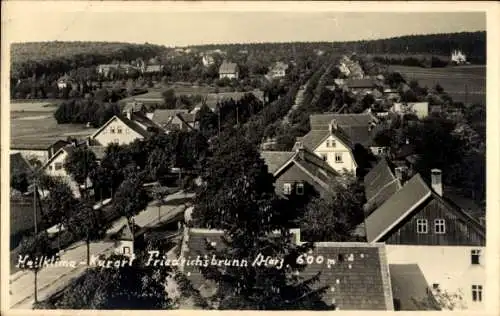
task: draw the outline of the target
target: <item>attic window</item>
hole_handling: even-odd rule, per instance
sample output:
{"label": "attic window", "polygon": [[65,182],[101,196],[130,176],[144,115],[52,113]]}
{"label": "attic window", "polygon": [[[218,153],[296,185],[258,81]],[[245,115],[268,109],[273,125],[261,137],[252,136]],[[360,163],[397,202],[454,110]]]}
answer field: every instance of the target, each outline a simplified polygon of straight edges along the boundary
{"label": "attic window", "polygon": [[427,224],[427,220],[425,219],[417,219],[417,233],[420,234],[427,234],[428,230]]}
{"label": "attic window", "polygon": [[438,234],[445,234],[446,231],[445,226],[445,220],[443,219],[435,219],[434,223],[435,229],[435,233]]}
{"label": "attic window", "polygon": [[123,254],[130,254],[130,247],[126,246],[124,246],[123,249]]}
{"label": "attic window", "polygon": [[290,195],[292,190],[291,184],[289,183],[284,183],[283,186],[283,191],[285,195]]}
{"label": "attic window", "polygon": [[299,195],[303,195],[304,193],[304,184],[302,183],[298,183],[296,186],[296,194]]}
{"label": "attic window", "polygon": [[120,134],[122,134],[122,128],[120,127],[117,128],[117,133]]}
{"label": "attic window", "polygon": [[54,168],[56,170],[61,170],[62,168],[62,163],[58,162],[56,162]]}
{"label": "attic window", "polygon": [[110,133],[114,134],[115,132],[115,128],[113,127],[110,128]]}

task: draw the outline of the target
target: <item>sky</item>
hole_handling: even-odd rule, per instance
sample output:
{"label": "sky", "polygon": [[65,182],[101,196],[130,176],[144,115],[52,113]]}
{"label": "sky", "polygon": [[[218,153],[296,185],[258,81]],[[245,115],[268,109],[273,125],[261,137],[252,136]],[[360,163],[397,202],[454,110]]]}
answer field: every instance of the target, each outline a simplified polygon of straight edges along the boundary
{"label": "sky", "polygon": [[38,3],[31,3],[22,1],[8,6],[6,12],[7,39],[12,42],[49,41],[53,40],[66,41],[112,41],[142,43],[146,42],[169,46],[183,46],[200,44],[223,43],[313,41],[345,41],[384,38],[404,35],[486,30],[486,18],[484,13],[478,12],[347,12],[339,12],[337,8],[325,10],[312,6],[294,10],[283,1],[280,6],[262,4],[245,11],[243,7],[233,6],[220,7],[214,6],[210,8],[197,4],[182,8],[165,6],[146,2],[139,5],[125,4],[104,5],[81,2],[69,6],[70,2]]}

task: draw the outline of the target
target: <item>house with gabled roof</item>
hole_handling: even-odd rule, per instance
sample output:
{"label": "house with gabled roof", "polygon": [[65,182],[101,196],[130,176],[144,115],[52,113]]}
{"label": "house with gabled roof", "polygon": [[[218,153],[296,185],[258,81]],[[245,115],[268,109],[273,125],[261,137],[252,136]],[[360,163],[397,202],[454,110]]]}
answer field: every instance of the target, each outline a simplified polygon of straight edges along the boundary
{"label": "house with gabled roof", "polygon": [[179,123],[182,123],[180,122],[173,122],[171,121],[176,120],[176,117],[180,114],[184,115],[189,113],[189,110],[185,109],[156,109],[153,113],[151,117],[152,121],[161,126],[165,128],[167,125],[171,124],[179,124],[179,129],[181,127]]}
{"label": "house with gabled roof", "polygon": [[[331,306],[332,310],[393,310],[394,306],[391,288],[389,269],[386,257],[385,245],[381,243],[374,244],[350,242],[319,242],[314,244],[314,248],[308,253],[303,255],[304,260],[311,258],[315,259],[311,264],[307,264],[304,269],[295,275],[303,280],[308,280],[317,275],[319,280],[311,285],[313,290],[327,287],[320,300],[327,306]],[[208,252],[208,246],[221,251],[226,247],[223,238],[223,231],[210,229],[185,228],[181,249],[181,257],[195,260],[199,257],[203,262],[203,258]],[[206,297],[212,295],[216,289],[216,284],[212,281],[205,279],[197,265],[184,265],[181,270],[187,277],[194,289],[199,290],[201,295]],[[293,242],[301,244],[299,229],[291,229]]]}
{"label": "house with gabled roof", "polygon": [[126,145],[131,143],[138,139],[143,140],[156,133],[165,131],[161,127],[150,119],[141,111],[134,112],[136,111],[129,110],[124,114],[119,114],[114,116],[110,119],[94,133],[91,137],[92,142],[99,144],[101,146],[107,147],[109,144],[114,143],[121,145]]}
{"label": "house with gabled roof", "polygon": [[225,78],[232,79],[238,79],[239,77],[239,73],[238,64],[225,61],[220,65],[219,70],[219,78],[221,79]]}
{"label": "house with gabled roof", "polygon": [[59,149],[40,169],[47,175],[59,179],[68,184],[68,185],[72,191],[74,196],[78,198],[81,196],[81,191],[92,187],[91,179],[87,179],[87,183],[81,186],[75,181],[64,167],[65,160],[75,149],[79,144],[74,143]]}
{"label": "house with gabled roof", "polygon": [[297,140],[294,148],[301,146],[305,147],[312,151],[327,162],[332,168],[339,172],[345,170],[355,173],[358,166],[358,164],[354,156],[354,149],[357,144],[361,145],[366,148],[374,147],[379,148],[375,143],[375,136],[377,132],[377,123],[380,121],[370,113],[352,114],[344,114],[330,113],[328,114],[315,114],[310,116],[310,120],[311,130],[305,135]]}
{"label": "house with gabled roof", "polygon": [[[441,171],[437,169],[432,169],[430,186],[418,173],[402,184],[401,188],[385,200],[365,218],[365,224],[366,238],[369,243],[385,242],[387,246],[388,264],[417,264],[428,282],[433,288],[453,294],[461,295],[463,300],[463,308],[475,310],[483,308],[484,286],[486,279],[485,262],[485,228],[478,220],[444,197]],[[380,185],[390,182],[390,178],[385,181],[381,181]]]}
{"label": "house with gabled roof", "polygon": [[323,194],[329,190],[331,184],[340,174],[332,168],[323,160],[306,148],[300,148],[295,151],[289,152],[261,151],[261,156],[268,167],[269,172],[274,175],[276,193],[281,196],[286,197],[293,195]]}

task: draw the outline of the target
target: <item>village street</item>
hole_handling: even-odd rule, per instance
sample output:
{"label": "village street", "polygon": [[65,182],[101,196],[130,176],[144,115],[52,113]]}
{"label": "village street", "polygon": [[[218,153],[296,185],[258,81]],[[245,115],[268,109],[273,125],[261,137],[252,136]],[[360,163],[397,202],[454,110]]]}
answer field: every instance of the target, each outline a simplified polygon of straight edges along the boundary
{"label": "village street", "polygon": [[[60,256],[62,262],[68,262],[73,261],[77,263],[75,267],[44,267],[38,274],[38,300],[43,300],[49,297],[54,293],[63,288],[73,279],[81,275],[86,269],[86,257],[87,251],[85,242],[78,242],[67,248]],[[34,302],[34,273],[26,270],[15,273],[10,276],[10,308],[23,309],[31,309]],[[189,193],[177,192],[165,198],[164,204],[160,206],[159,219],[162,223],[177,216],[184,211],[186,199],[191,199],[194,195]],[[135,216],[134,220],[136,224],[143,228],[156,226],[158,223],[158,205],[155,200],[149,204],[145,210]],[[99,241],[90,244],[90,254],[96,256],[103,254],[111,254],[114,250],[114,243],[109,241]],[[122,228],[126,220],[122,218],[115,221],[112,226],[108,231],[108,234],[112,234]]]}

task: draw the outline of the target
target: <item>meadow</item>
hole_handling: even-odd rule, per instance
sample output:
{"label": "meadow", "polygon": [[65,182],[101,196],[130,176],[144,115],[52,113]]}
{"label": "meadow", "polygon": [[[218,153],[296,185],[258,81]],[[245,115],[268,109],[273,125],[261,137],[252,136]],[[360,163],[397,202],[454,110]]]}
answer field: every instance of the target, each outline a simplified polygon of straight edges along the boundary
{"label": "meadow", "polygon": [[12,103],[10,116],[11,146],[28,146],[47,145],[52,143],[58,139],[65,139],[69,136],[78,137],[83,137],[91,135],[96,129],[92,128],[88,128],[81,124],[58,124],[54,118],[53,113],[57,107],[42,107],[31,104],[22,111],[12,111],[16,104]]}
{"label": "meadow", "polygon": [[413,80],[417,80],[422,87],[434,88],[439,83],[448,94],[452,97],[454,101],[468,103],[479,103],[484,105],[486,102],[486,67],[482,65],[472,65],[438,68],[425,68],[404,66],[394,65],[389,66],[390,71],[400,72],[408,81]]}

